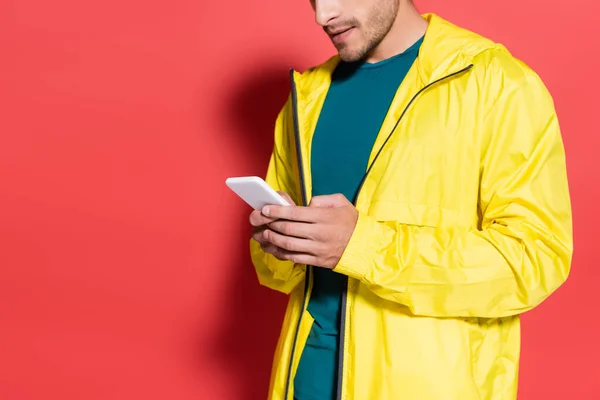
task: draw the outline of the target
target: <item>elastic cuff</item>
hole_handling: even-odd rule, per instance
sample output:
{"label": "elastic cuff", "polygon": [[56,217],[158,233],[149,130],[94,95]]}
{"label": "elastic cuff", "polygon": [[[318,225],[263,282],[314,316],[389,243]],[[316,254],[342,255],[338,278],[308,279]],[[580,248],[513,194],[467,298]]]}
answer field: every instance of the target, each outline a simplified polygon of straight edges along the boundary
{"label": "elastic cuff", "polygon": [[382,228],[374,219],[363,213],[359,212],[359,216],[354,231],[346,248],[340,260],[334,269],[334,271],[356,279],[362,280],[374,264],[374,260],[377,254],[377,250],[383,239],[383,232]]}

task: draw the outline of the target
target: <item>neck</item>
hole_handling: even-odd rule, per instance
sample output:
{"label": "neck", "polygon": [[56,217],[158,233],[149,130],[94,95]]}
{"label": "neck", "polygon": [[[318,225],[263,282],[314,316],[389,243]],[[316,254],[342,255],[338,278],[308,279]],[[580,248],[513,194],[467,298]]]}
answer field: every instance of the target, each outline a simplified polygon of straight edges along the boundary
{"label": "neck", "polygon": [[379,44],[379,45],[370,52],[365,59],[366,62],[373,63],[387,59],[403,52],[406,50],[425,34],[428,25],[427,21],[423,18],[410,0],[401,0],[397,16],[390,30],[383,40]]}

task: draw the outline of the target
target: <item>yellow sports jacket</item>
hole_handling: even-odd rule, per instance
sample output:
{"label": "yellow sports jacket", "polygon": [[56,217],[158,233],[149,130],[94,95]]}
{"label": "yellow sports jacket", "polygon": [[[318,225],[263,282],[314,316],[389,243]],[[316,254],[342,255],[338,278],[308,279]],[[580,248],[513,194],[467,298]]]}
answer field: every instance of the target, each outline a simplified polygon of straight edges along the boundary
{"label": "yellow sports jacket", "polygon": [[[429,24],[418,58],[397,92],[377,138],[355,204],[359,212],[357,226],[335,271],[350,277],[343,300],[338,398],[348,400],[427,400],[516,399],[520,341],[520,314],[538,305],[563,283],[569,274],[573,246],[571,209],[562,139],[552,99],[538,75],[499,44],[451,24],[435,15],[425,14]],[[311,199],[311,139],[338,59],[337,55],[322,65],[302,73],[291,71],[292,92],[276,121],[273,150],[265,180],[274,188],[289,193],[298,205],[308,205]],[[313,267],[275,259],[251,239],[250,250],[260,284],[290,295],[273,363],[269,400],[293,400],[295,370],[314,319],[306,310],[311,291]]]}

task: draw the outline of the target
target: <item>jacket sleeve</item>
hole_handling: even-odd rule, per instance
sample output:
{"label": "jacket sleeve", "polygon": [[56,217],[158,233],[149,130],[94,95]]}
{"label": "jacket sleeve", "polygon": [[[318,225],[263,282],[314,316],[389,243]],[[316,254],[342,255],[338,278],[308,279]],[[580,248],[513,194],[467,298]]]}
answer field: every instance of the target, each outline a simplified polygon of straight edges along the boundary
{"label": "jacket sleeve", "polygon": [[[265,179],[268,184],[277,191],[283,191],[289,194],[298,205],[300,198],[295,175],[295,164],[291,153],[295,145],[293,137],[289,135],[287,127],[292,125],[292,107],[290,97],[278,115],[275,126],[274,144]],[[288,294],[292,292],[304,280],[306,267],[289,261],[280,261],[272,255],[264,252],[261,248],[260,244],[253,239],[250,239],[250,253],[260,284],[275,290]]]}
{"label": "jacket sleeve", "polygon": [[571,210],[563,144],[552,99],[538,76],[531,71],[502,92],[484,117],[488,138],[481,151],[480,186],[480,224],[477,229],[465,227],[447,228],[415,226],[392,221],[379,222],[364,213],[360,213],[354,233],[335,270],[361,281],[382,298],[405,305],[416,315],[436,317],[474,317],[491,318],[515,315],[531,309],[543,301],[565,281],[569,273],[572,253],[572,233]]}

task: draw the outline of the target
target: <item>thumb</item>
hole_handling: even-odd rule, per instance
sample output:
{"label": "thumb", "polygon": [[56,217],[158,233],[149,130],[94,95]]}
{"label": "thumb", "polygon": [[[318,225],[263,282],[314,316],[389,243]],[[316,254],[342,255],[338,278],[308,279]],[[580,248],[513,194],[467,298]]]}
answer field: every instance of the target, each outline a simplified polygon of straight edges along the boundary
{"label": "thumb", "polygon": [[345,206],[349,204],[349,202],[344,195],[340,194],[334,194],[331,195],[316,196],[312,198],[309,207],[321,207],[336,208]]}

